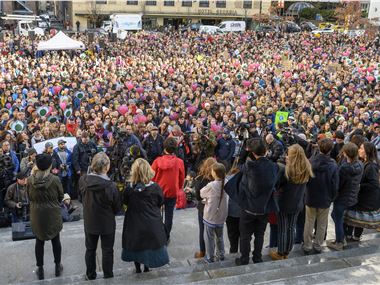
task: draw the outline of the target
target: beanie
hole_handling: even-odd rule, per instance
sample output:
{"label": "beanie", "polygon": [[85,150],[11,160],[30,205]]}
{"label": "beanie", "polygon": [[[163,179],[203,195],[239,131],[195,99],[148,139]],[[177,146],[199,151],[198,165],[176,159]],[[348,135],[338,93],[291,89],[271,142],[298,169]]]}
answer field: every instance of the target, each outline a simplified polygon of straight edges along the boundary
{"label": "beanie", "polygon": [[44,171],[48,169],[52,164],[52,159],[51,155],[47,154],[40,154],[36,156],[36,164],[39,170]]}

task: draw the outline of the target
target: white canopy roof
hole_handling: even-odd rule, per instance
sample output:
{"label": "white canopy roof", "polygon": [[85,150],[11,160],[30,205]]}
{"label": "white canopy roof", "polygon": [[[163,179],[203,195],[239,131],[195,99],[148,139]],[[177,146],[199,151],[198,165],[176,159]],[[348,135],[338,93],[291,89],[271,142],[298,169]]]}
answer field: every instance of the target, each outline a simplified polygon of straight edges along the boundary
{"label": "white canopy roof", "polygon": [[38,50],[70,50],[81,49],[85,49],[85,46],[83,42],[74,40],[69,37],[66,35],[61,31],[60,31],[53,37],[47,41],[41,42],[38,45]]}

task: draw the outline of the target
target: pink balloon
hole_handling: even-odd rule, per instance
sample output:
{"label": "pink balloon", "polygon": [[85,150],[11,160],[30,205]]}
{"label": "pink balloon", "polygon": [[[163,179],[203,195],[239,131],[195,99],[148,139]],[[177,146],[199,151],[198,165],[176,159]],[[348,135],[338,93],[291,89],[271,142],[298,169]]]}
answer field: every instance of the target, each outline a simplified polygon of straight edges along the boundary
{"label": "pink balloon", "polygon": [[142,115],[138,115],[136,116],[137,122],[138,123],[145,123],[147,120],[146,116]]}
{"label": "pink balloon", "polygon": [[248,87],[251,85],[251,82],[247,80],[243,80],[245,81],[242,81],[242,85],[247,88]]}
{"label": "pink balloon", "polygon": [[367,81],[371,83],[371,82],[375,80],[376,79],[372,76],[366,76]]}
{"label": "pink balloon", "polygon": [[127,82],[126,85],[127,88],[130,92],[132,90],[134,86],[132,82]]}
{"label": "pink balloon", "polygon": [[350,51],[346,51],[341,54],[344,56],[349,56],[350,55]]}
{"label": "pink balloon", "polygon": [[364,52],[365,50],[366,52],[366,47],[362,46],[361,48],[360,46],[360,51]]}
{"label": "pink balloon", "polygon": [[215,133],[219,132],[221,129],[221,127],[215,124],[212,124],[210,128],[211,131]]}
{"label": "pink balloon", "polygon": [[48,108],[48,110],[49,110],[47,115],[50,115],[52,113],[53,109],[50,105]]}
{"label": "pink balloon", "polygon": [[362,68],[358,68],[358,72],[361,73],[362,72]]}
{"label": "pink balloon", "polygon": [[321,56],[323,57],[321,58],[327,58],[328,56],[328,54],[327,53],[323,53]]}
{"label": "pink balloon", "polygon": [[191,116],[192,115],[197,111],[197,108],[194,106],[189,106],[187,109],[187,110]]}
{"label": "pink balloon", "polygon": [[174,68],[173,67],[169,67],[168,70],[169,74],[171,74],[171,76],[174,72]]}
{"label": "pink balloon", "polygon": [[285,78],[287,78],[291,77],[292,74],[288,71],[287,70],[284,74]]}
{"label": "pink balloon", "polygon": [[280,60],[281,58],[282,57],[278,54],[276,54],[272,57],[276,60]]}
{"label": "pink balloon", "polygon": [[126,105],[122,105],[118,107],[118,111],[121,115],[125,115],[128,111],[128,107]]}
{"label": "pink balloon", "polygon": [[173,113],[169,116],[170,120],[174,120],[173,121],[177,120],[179,116],[178,113],[174,113],[176,112]]}
{"label": "pink balloon", "polygon": [[140,87],[136,88],[136,91],[140,94],[142,94],[144,92],[144,88],[143,87]]}
{"label": "pink balloon", "polygon": [[52,65],[51,68],[51,70],[55,72],[56,70],[57,72],[57,65]]}
{"label": "pink balloon", "polygon": [[234,67],[236,67],[236,68],[240,66],[240,62],[239,61],[235,61],[234,63]]}
{"label": "pink balloon", "polygon": [[12,106],[11,103],[8,103],[5,105],[7,109],[11,109]]}
{"label": "pink balloon", "polygon": [[245,95],[244,95],[240,97],[240,100],[242,104],[246,104],[248,100],[248,97]]}
{"label": "pink balloon", "polygon": [[196,91],[197,87],[198,89],[198,84],[197,83],[193,83],[191,86],[192,91]]}
{"label": "pink balloon", "polygon": [[53,87],[53,93],[54,95],[58,95],[62,89],[62,87],[58,85],[57,85]]}
{"label": "pink balloon", "polygon": [[371,66],[367,68],[368,73],[369,72],[372,72],[374,68]]}
{"label": "pink balloon", "polygon": [[64,111],[65,110],[67,106],[66,102],[61,102],[59,105],[62,110]]}

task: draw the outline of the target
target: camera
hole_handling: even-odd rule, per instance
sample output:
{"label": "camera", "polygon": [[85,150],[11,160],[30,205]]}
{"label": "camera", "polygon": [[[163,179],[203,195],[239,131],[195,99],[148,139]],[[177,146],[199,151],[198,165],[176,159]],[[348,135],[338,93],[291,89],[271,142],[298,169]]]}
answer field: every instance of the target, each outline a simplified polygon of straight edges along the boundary
{"label": "camera", "polygon": [[7,154],[4,154],[0,156],[0,168],[3,169],[12,169],[14,165],[13,164],[12,158],[11,156]]}

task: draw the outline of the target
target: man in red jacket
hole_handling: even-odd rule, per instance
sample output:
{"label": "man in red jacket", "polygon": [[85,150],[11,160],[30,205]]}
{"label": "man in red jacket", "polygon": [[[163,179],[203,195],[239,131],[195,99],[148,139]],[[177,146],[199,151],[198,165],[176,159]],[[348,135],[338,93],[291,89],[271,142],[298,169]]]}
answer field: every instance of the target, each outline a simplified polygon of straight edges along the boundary
{"label": "man in red jacket", "polygon": [[177,142],[175,138],[171,137],[166,139],[164,143],[164,155],[155,159],[152,165],[152,169],[154,170],[155,174],[153,181],[159,185],[163,191],[164,196],[165,216],[165,225],[169,240],[172,226],[173,215],[174,209],[176,202],[177,192],[183,187],[185,176],[184,161],[174,155],[177,148]]}

